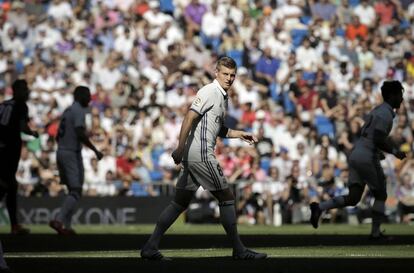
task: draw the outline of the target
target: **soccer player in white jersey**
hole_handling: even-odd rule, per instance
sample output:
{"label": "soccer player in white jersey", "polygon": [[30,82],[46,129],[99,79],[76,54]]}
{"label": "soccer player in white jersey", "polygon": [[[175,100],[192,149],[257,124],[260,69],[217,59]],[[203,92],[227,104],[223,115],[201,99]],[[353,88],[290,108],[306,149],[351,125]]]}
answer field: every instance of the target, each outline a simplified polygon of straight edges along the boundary
{"label": "soccer player in white jersey", "polygon": [[71,235],[75,233],[71,226],[71,221],[77,204],[82,194],[82,188],[84,180],[84,170],[81,152],[83,144],[94,151],[98,160],[102,159],[103,155],[91,142],[86,134],[85,113],[91,99],[90,91],[88,87],[82,86],[77,86],[74,91],[74,103],[63,112],[58,130],[57,139],[58,146],[57,153],[57,162],[61,183],[65,184],[69,191],[63,202],[60,212],[55,219],[49,222],[49,226],[62,235]]}
{"label": "soccer player in white jersey", "polygon": [[220,166],[215,157],[214,150],[217,137],[239,138],[251,144],[257,141],[256,137],[249,133],[224,127],[224,120],[228,102],[227,92],[230,88],[235,78],[237,69],[235,61],[228,57],[222,57],[217,61],[214,81],[200,89],[183,121],[179,137],[179,144],[172,156],[176,164],[182,163],[182,169],[179,175],[174,200],[162,212],[157,222],[154,232],[141,250],[141,258],[153,260],[167,260],[158,249],[161,237],[177,218],[188,206],[196,190],[201,186],[212,193],[219,202],[221,222],[233,246],[233,259],[264,259],[267,255],[263,253],[258,253],[246,248],[241,241],[237,229],[237,221],[233,194],[229,188]]}
{"label": "soccer player in white jersey", "polygon": [[335,197],[319,204],[315,202],[310,204],[311,212],[311,217],[310,221],[314,228],[318,227],[320,217],[322,212],[334,208],[341,208],[347,206],[355,206],[360,200],[366,184],[375,198],[375,201],[372,206],[372,227],[370,237],[372,239],[390,239],[390,237],[384,235],[380,229],[381,222],[385,215],[385,202],[387,197],[386,186],[386,178],[379,161],[384,157],[382,152],[390,153],[401,160],[406,157],[405,153],[399,150],[396,145],[389,137],[395,115],[394,109],[399,109],[403,99],[403,87],[399,81],[385,81],[381,87],[381,91],[384,102],[372,110],[369,114],[361,131],[361,137],[357,142],[349,158],[349,182],[348,180],[349,191],[349,195]]}

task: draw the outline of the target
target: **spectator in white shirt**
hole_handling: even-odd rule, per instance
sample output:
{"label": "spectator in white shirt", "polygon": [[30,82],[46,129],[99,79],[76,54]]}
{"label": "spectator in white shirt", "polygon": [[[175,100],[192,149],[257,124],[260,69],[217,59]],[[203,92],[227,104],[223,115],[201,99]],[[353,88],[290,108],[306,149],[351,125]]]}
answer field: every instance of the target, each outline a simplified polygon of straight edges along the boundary
{"label": "spectator in white shirt", "polygon": [[71,6],[69,2],[68,1],[58,0],[52,0],[54,1],[50,4],[47,12],[48,16],[49,16],[58,21],[73,17],[73,11]]}
{"label": "spectator in white shirt", "polygon": [[217,3],[214,2],[211,6],[211,10],[204,14],[202,19],[201,30],[201,35],[204,46],[211,46],[214,52],[218,52],[221,41],[221,35],[226,25],[226,19],[222,15],[218,14],[217,9],[218,8]]}
{"label": "spectator in white shirt", "polygon": [[374,26],[376,22],[376,16],[375,9],[370,5],[368,0],[361,0],[360,4],[355,8],[354,13],[355,14],[359,17],[361,23],[369,27],[369,28],[374,27]]}

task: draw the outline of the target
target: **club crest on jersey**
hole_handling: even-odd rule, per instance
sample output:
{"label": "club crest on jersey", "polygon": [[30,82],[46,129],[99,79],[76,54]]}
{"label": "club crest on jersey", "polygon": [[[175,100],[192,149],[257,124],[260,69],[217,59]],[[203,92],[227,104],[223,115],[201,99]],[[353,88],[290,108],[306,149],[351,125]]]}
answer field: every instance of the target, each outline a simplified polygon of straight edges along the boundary
{"label": "club crest on jersey", "polygon": [[196,106],[200,106],[202,102],[201,98],[199,97],[195,97],[197,98],[193,101],[193,105]]}

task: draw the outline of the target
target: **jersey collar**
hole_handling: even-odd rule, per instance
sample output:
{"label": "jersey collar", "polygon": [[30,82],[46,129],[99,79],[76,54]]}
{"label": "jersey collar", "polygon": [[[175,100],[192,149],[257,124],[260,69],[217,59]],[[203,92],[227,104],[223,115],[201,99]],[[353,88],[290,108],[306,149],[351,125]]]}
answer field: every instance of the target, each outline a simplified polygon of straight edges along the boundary
{"label": "jersey collar", "polygon": [[386,108],[391,112],[393,117],[397,116],[396,115],[396,114],[391,105],[386,102],[384,102]]}
{"label": "jersey collar", "polygon": [[212,82],[217,86],[217,87],[220,91],[224,97],[226,100],[228,96],[226,91],[224,91],[224,90],[216,79]]}

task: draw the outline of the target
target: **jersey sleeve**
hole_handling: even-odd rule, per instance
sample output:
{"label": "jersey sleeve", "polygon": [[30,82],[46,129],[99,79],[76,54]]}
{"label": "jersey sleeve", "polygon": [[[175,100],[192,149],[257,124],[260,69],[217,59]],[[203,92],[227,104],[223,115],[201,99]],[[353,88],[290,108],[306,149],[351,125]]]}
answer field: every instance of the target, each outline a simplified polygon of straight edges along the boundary
{"label": "jersey sleeve", "polygon": [[83,109],[76,109],[76,111],[74,111],[74,128],[81,127],[86,128],[85,119],[85,113]]}
{"label": "jersey sleeve", "polygon": [[375,117],[375,125],[374,129],[375,131],[379,131],[387,135],[388,135],[391,130],[392,126],[392,118],[387,117],[380,115],[379,115]]}
{"label": "jersey sleeve", "polygon": [[210,109],[211,109],[213,105],[213,101],[210,94],[209,94],[208,90],[204,89],[203,89],[198,92],[196,97],[193,102],[190,108],[192,110],[196,112],[201,115],[202,115]]}

